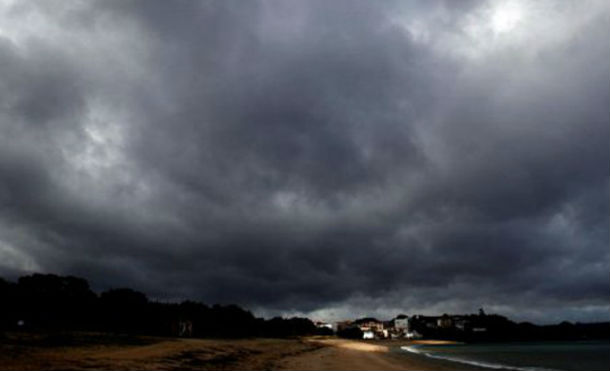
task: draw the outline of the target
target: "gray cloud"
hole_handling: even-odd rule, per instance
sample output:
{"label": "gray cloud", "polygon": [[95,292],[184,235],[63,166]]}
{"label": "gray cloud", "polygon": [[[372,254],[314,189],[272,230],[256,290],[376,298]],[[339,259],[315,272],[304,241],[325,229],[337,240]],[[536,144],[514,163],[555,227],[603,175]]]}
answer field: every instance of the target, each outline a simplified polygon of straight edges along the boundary
{"label": "gray cloud", "polygon": [[481,305],[518,318],[538,321],[607,319],[610,257],[608,250],[608,104],[610,96],[606,63],[610,56],[605,40],[610,10],[604,2],[520,4],[488,2],[383,2],[178,2],[15,3],[1,6],[0,25],[0,271],[10,275],[31,271],[45,271],[86,276],[97,289],[128,285],[161,299],[193,298],[207,302],[234,302],[254,308],[259,314],[298,313],[330,318],[363,314],[392,315],[394,311],[438,313],[475,310]]}

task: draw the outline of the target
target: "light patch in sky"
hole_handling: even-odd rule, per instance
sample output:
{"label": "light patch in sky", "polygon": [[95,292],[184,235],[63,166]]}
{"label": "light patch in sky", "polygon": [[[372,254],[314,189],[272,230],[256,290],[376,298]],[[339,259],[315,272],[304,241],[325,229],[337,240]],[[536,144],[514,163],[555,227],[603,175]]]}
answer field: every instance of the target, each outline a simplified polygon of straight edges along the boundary
{"label": "light patch in sky", "polygon": [[492,28],[496,34],[499,34],[512,31],[516,27],[517,27],[523,18],[523,7],[514,1],[510,3],[498,3],[498,6],[494,9],[491,21]]}
{"label": "light patch in sky", "polygon": [[[11,0],[0,0],[0,37],[6,38],[16,45],[19,45],[32,38],[39,40],[52,41],[59,41],[67,34],[58,23],[50,22],[48,16],[43,10],[49,10],[42,4],[34,5],[29,3]],[[69,1],[63,2],[55,2],[47,5],[53,5],[53,12],[61,17],[70,11],[74,9],[74,3]]]}
{"label": "light patch in sky", "polygon": [[0,267],[7,268],[30,272],[40,270],[40,267],[33,259],[20,249],[10,245],[6,242],[0,240]]}
{"label": "light patch in sky", "polygon": [[102,172],[121,164],[122,160],[122,155],[121,150],[124,139],[124,127],[117,117],[114,116],[110,110],[100,105],[96,105],[90,109],[86,122],[83,126],[83,130],[85,135],[85,140],[77,154],[63,153],[76,169],[87,172],[91,176],[100,176]]}

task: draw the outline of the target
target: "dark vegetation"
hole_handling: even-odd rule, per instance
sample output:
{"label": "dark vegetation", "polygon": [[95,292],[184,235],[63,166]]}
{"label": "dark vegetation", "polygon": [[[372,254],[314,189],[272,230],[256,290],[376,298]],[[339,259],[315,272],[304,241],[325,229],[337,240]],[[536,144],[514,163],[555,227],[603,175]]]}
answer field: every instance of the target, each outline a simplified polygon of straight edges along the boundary
{"label": "dark vegetation", "polygon": [[[26,330],[53,332],[55,337],[44,338],[46,342],[70,343],[70,339],[56,338],[69,335],[69,331],[93,331],[103,337],[112,337],[132,335],[177,336],[212,338],[272,337],[279,338],[312,335],[333,335],[332,329],[318,328],[307,318],[275,318],[267,320],[255,317],[252,313],[236,305],[208,305],[193,301],[171,303],[151,301],[143,293],[127,288],[113,289],[97,294],[91,290],[87,281],[81,278],[48,274],[34,274],[19,278],[17,282],[11,282],[0,278],[0,331]],[[444,327],[428,325],[437,321],[433,317],[417,316],[411,319],[411,328],[426,338],[456,340],[464,342],[610,339],[610,323],[575,323],[565,322],[555,325],[540,326],[525,322],[518,324],[501,315],[481,313],[458,316],[464,325],[460,329],[454,325]],[[363,332],[355,325],[375,319],[365,318],[353,323],[351,327],[341,328],[336,334],[342,338],[362,339]]]}
{"label": "dark vegetation", "polygon": [[268,320],[257,318],[250,312],[235,305],[217,305],[209,306],[199,302],[187,301],[180,303],[168,303],[151,301],[143,293],[126,288],[108,290],[98,295],[90,289],[88,282],[84,279],[70,276],[61,276],[50,274],[35,274],[18,278],[18,282],[11,282],[0,278],[0,330],[82,331],[92,331],[105,333],[162,336],[178,336],[224,338],[257,337],[288,337],[320,334],[324,330],[320,330],[307,318],[275,318]]}
{"label": "dark vegetation", "polygon": [[363,337],[363,332],[360,328],[353,326],[355,327],[349,327],[338,330],[337,335],[338,336],[343,338],[352,339],[362,339]]}
{"label": "dark vegetation", "polygon": [[610,322],[592,323],[573,323],[565,321],[559,324],[547,325],[537,325],[527,322],[517,323],[501,315],[480,313],[461,316],[467,324],[463,330],[455,327],[443,328],[436,327],[430,328],[422,321],[412,321],[412,327],[426,338],[453,340],[468,342],[540,341],[565,341],[610,339]]}

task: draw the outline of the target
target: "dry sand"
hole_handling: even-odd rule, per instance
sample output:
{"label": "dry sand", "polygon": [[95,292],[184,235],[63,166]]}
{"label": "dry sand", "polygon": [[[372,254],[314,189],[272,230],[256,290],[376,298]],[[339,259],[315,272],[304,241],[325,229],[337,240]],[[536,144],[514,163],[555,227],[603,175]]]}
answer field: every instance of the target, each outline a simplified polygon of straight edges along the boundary
{"label": "dry sand", "polygon": [[320,345],[297,340],[269,339],[221,340],[213,339],[190,339],[138,337],[138,341],[117,343],[112,341],[91,342],[79,336],[79,340],[68,345],[49,344],[45,341],[21,340],[0,342],[0,370],[174,370],[226,370],[237,369],[268,370],[274,368],[274,364],[277,360],[317,349]]}
{"label": "dry sand", "polygon": [[389,341],[355,341],[332,338],[272,339],[219,340],[211,339],[174,339],[139,337],[134,341],[118,341],[113,340],[93,341],[79,334],[78,339],[68,344],[50,344],[29,340],[5,338],[0,344],[0,370],[94,370],[98,369],[127,370],[308,370],[462,370],[466,369],[452,363],[435,360],[401,351],[398,346],[412,343]]}
{"label": "dry sand", "polygon": [[305,342],[313,342],[324,346],[313,351],[279,360],[276,364],[276,369],[287,370],[447,370],[484,370],[481,368],[467,367],[447,361],[436,360],[413,354],[400,350],[400,346],[419,344],[451,344],[452,342],[430,340],[410,342],[402,341],[358,341],[339,339],[306,339]]}

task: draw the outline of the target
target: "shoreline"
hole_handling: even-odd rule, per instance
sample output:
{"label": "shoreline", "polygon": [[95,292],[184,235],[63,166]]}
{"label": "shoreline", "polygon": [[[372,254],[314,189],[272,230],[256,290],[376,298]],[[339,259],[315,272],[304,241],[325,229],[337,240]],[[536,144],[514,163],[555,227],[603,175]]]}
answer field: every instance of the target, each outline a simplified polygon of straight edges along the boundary
{"label": "shoreline", "polygon": [[426,371],[431,370],[451,371],[464,370],[478,371],[490,369],[481,366],[461,364],[448,360],[430,358],[423,354],[410,353],[401,349],[402,346],[425,345],[445,345],[460,344],[460,342],[439,340],[425,340],[407,341],[395,340],[367,341],[332,338],[322,339],[310,338],[303,341],[322,345],[319,349],[281,360],[277,363],[278,369],[283,370],[416,370]]}

